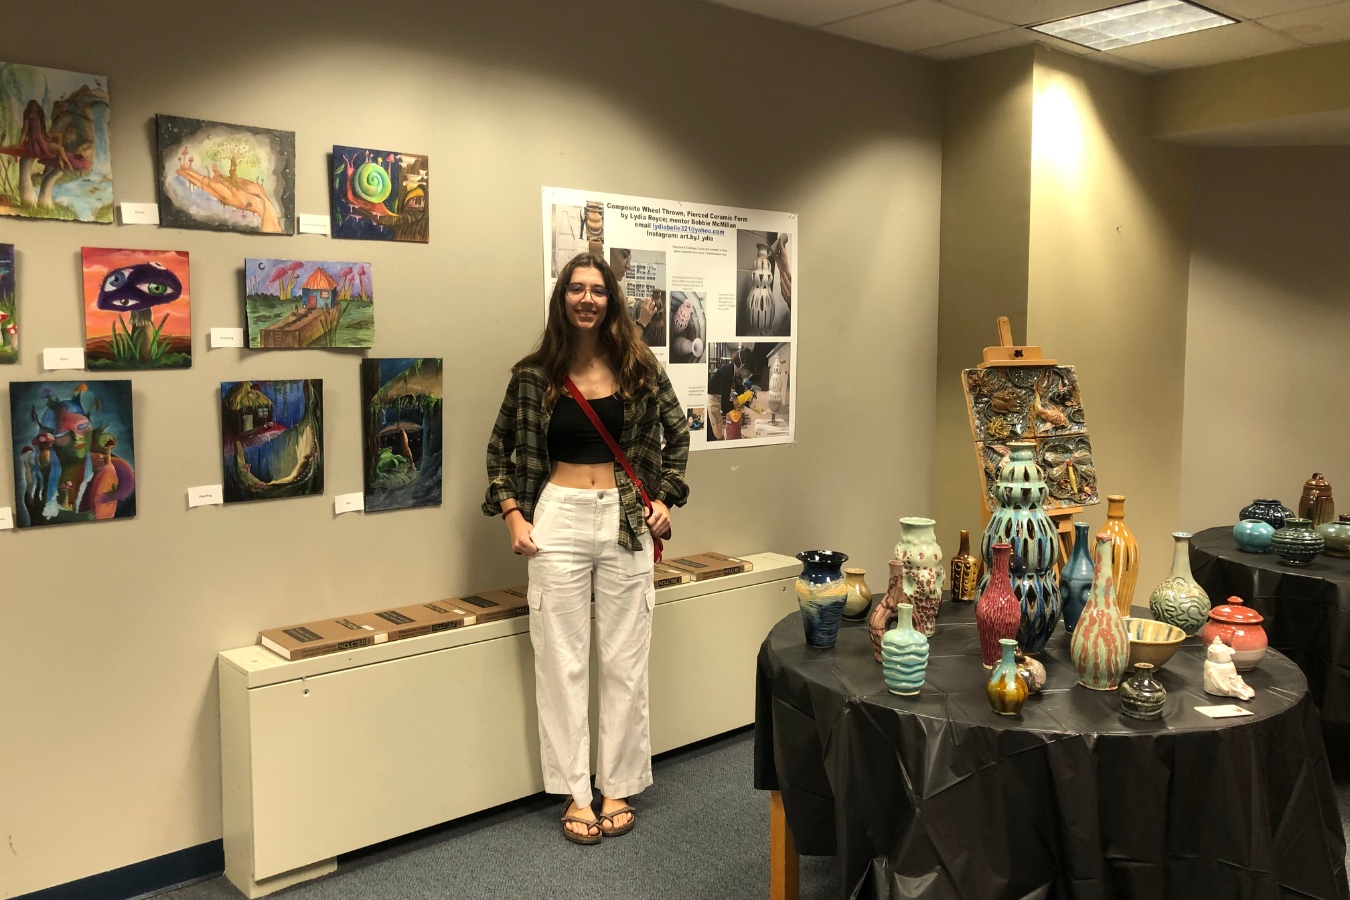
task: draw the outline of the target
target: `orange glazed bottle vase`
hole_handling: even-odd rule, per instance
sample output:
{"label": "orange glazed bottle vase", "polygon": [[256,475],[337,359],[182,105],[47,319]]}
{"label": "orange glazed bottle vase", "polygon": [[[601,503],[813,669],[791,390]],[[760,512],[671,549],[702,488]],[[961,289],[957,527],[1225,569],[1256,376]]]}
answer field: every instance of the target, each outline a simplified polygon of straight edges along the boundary
{"label": "orange glazed bottle vase", "polygon": [[1122,495],[1108,495],[1108,509],[1107,520],[1097,536],[1111,539],[1111,563],[1118,609],[1122,617],[1129,617],[1138,574],[1139,548],[1136,539],[1124,522],[1124,503],[1126,498]]}

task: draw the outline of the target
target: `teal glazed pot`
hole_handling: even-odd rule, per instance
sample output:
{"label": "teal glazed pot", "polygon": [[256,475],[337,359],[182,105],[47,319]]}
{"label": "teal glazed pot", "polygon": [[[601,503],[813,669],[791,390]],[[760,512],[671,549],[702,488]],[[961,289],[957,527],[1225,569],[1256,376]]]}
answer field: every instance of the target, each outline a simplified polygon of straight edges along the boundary
{"label": "teal glazed pot", "polygon": [[849,596],[842,566],[849,558],[846,554],[835,551],[803,551],[795,556],[804,566],[796,582],[796,591],[801,612],[807,646],[816,649],[834,648],[844,607]]}
{"label": "teal glazed pot", "polygon": [[1269,550],[1276,528],[1268,522],[1258,519],[1244,519],[1234,526],[1233,534],[1239,550],[1250,553],[1264,553]]}
{"label": "teal glazed pot", "polygon": [[1060,590],[1062,601],[1062,616],[1066,632],[1072,634],[1085,607],[1094,577],[1094,565],[1092,557],[1088,522],[1074,522],[1075,536],[1072,552],[1060,573]]}
{"label": "teal glazed pot", "polygon": [[1283,505],[1279,500],[1271,499],[1257,499],[1240,511],[1239,520],[1256,519],[1267,523],[1277,530],[1283,527],[1286,519],[1294,517],[1294,512]]}
{"label": "teal glazed pot", "polygon": [[1313,530],[1310,519],[1293,517],[1286,519],[1285,526],[1273,534],[1272,545],[1283,563],[1293,566],[1304,566],[1309,564],[1324,550],[1325,542],[1321,534]]}
{"label": "teal glazed pot", "polygon": [[899,616],[897,626],[886,633],[882,641],[882,657],[883,677],[890,692],[902,696],[916,696],[924,683],[929,655],[929,645],[927,637],[913,626],[913,605],[901,602],[898,606]]}
{"label": "teal glazed pot", "polygon": [[1325,553],[1329,556],[1345,558],[1350,557],[1350,515],[1341,514],[1337,522],[1328,522],[1318,526],[1315,530],[1323,537],[1325,544]]}

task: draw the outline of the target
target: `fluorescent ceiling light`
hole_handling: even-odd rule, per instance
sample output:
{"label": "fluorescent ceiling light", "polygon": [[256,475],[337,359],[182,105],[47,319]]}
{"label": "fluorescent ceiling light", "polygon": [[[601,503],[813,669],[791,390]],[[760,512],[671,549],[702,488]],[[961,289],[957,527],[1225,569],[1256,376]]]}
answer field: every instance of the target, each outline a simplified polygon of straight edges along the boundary
{"label": "fluorescent ceiling light", "polygon": [[1108,9],[1033,26],[1033,30],[1094,49],[1104,51],[1235,23],[1236,20],[1182,0],[1142,0]]}

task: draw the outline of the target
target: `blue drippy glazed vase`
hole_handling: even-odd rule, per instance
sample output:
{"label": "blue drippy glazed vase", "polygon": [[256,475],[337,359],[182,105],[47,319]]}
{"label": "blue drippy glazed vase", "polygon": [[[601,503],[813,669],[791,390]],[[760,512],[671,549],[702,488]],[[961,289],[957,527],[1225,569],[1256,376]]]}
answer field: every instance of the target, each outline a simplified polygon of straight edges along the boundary
{"label": "blue drippy glazed vase", "polygon": [[1066,633],[1072,633],[1086,604],[1091,588],[1095,570],[1091,552],[1088,522],[1074,522],[1075,537],[1072,551],[1060,574],[1060,588],[1062,603],[1062,615]]}
{"label": "blue drippy glazed vase", "polygon": [[1233,529],[1234,539],[1240,551],[1251,553],[1264,553],[1269,550],[1276,528],[1268,522],[1258,519],[1243,519]]}
{"label": "blue drippy glazed vase", "polygon": [[890,692],[902,696],[916,696],[924,683],[929,655],[929,645],[927,637],[913,627],[913,605],[901,602],[897,607],[899,614],[897,626],[886,633],[882,641],[882,663],[884,679]]}
{"label": "blue drippy glazed vase", "polygon": [[817,649],[829,649],[835,646],[839,626],[844,606],[848,598],[847,584],[841,567],[849,558],[842,552],[823,550],[798,552],[796,558],[803,563],[803,570],[796,582],[796,590],[808,646]]}

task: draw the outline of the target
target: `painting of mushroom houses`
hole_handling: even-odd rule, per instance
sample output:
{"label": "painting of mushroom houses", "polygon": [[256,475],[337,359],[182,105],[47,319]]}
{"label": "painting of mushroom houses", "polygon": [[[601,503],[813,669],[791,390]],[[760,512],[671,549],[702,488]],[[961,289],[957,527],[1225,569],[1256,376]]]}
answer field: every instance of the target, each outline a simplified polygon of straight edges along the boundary
{"label": "painting of mushroom houses", "polygon": [[362,359],[361,376],[365,473],[365,511],[376,511],[441,505],[442,492],[442,359],[437,358]]}
{"label": "painting of mushroom houses", "polygon": [[113,223],[113,188],[109,144],[110,108],[107,77],[47,68],[0,62],[0,215],[106,223]]}
{"label": "painting of mushroom houses", "polygon": [[320,494],[324,492],[322,380],[225,382],[221,384],[221,409],[224,473],[224,501],[230,503]]}
{"label": "painting of mushroom houses", "polygon": [[312,347],[369,348],[374,342],[374,301],[373,268],[371,263],[269,259],[247,259],[245,265],[246,312],[250,348],[302,349]]}
{"label": "painting of mushroom houses", "polygon": [[158,169],[157,182],[161,226],[168,227],[291,235],[295,229],[294,192],[295,134],[290,132],[165,115],[156,116]]}
{"label": "painting of mushroom houses", "polygon": [[191,324],[188,252],[91,248],[82,249],[86,351],[86,367],[91,370],[185,368],[191,367]]}

